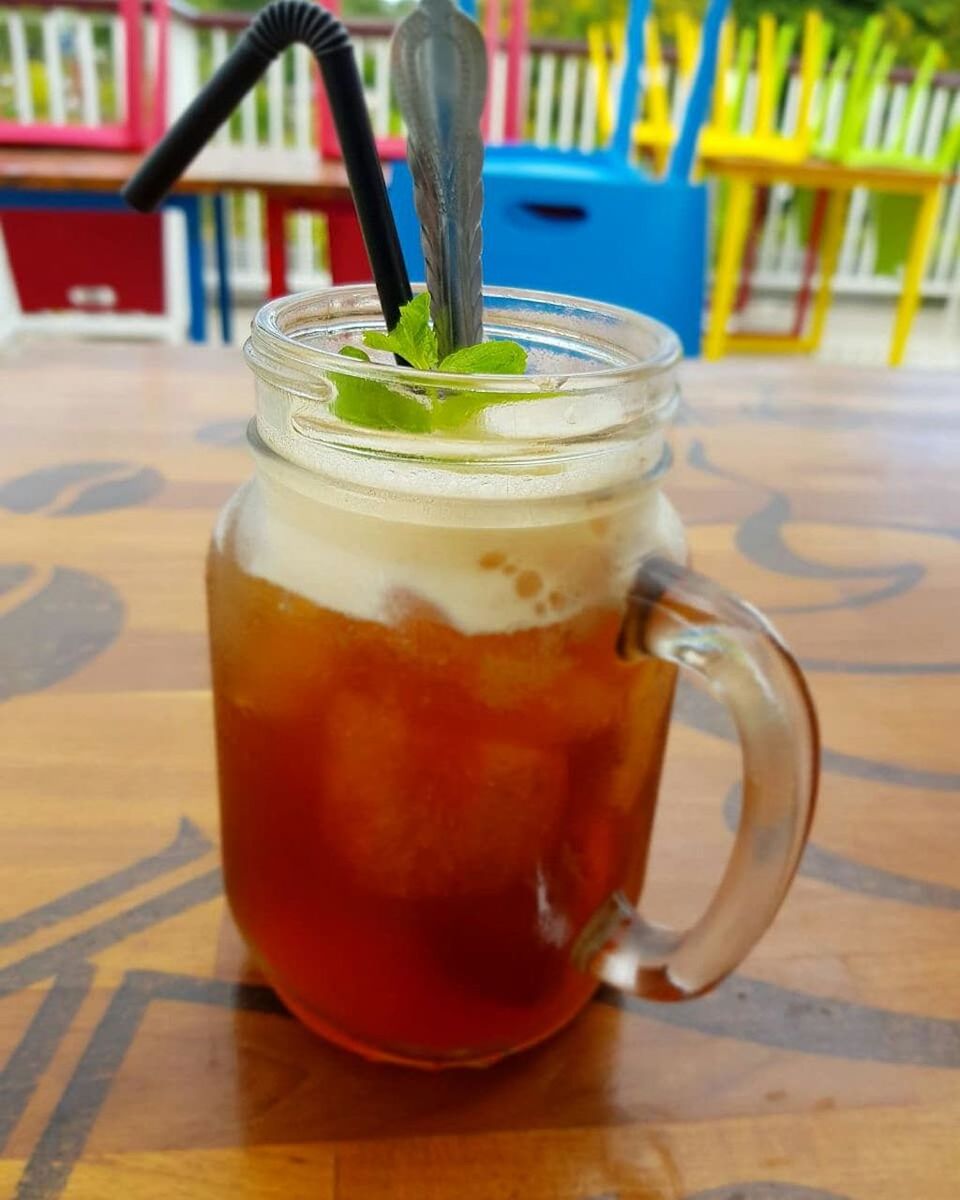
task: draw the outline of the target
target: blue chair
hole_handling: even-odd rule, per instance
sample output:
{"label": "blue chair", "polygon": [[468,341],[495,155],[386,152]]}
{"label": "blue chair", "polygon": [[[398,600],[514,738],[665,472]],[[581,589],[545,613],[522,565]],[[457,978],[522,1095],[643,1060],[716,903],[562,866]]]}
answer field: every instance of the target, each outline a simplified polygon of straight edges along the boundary
{"label": "blue chair", "polygon": [[[705,186],[647,178],[635,169],[590,155],[517,146],[488,149],[484,172],[485,202],[483,272],[485,284],[558,292],[618,304],[656,317],[676,330],[688,355],[699,353],[706,264],[707,196]],[[406,164],[396,164],[389,191],[410,277],[424,279],[424,268],[410,175]]]}
{"label": "blue chair", "polygon": [[[635,0],[630,13],[628,56],[615,135],[610,148],[589,155],[521,145],[489,148],[485,160],[484,279],[488,284],[567,293],[626,306],[659,319],[676,330],[688,355],[699,354],[707,263],[708,198],[705,185],[688,182],[698,134],[709,104],[720,28],[729,0],[711,0],[704,28],[701,58],[674,154],[665,179],[655,179],[629,162],[643,55],[643,30],[650,0]],[[410,171],[406,164],[396,164],[390,183],[390,196],[408,268],[413,278],[425,277]]]}

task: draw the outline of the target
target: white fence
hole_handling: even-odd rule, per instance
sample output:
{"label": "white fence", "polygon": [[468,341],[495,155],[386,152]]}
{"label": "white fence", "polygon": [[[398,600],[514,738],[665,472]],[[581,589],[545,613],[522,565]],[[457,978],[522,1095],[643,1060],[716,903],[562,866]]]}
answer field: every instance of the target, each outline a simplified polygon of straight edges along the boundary
{"label": "white fence", "polygon": [[125,54],[124,26],[116,15],[108,12],[51,8],[15,8],[4,5],[0,10],[0,116],[16,119],[26,124],[46,121],[52,124],[71,123],[93,125],[123,119]]}
{"label": "white fence", "polygon": [[[0,117],[32,122],[97,124],[122,118],[125,44],[122,29],[110,0],[71,0],[69,7],[55,7],[47,0],[22,5],[0,0]],[[527,130],[538,145],[593,150],[597,134],[598,80],[583,45],[533,43],[525,64]],[[310,54],[297,46],[277,61],[218,138],[253,155],[262,150],[294,156],[317,153],[315,98]],[[223,60],[248,19],[236,13],[199,13],[177,3],[171,23],[169,110],[175,116]],[[790,291],[797,286],[804,254],[790,212],[792,189],[780,185],[772,191],[758,249],[755,277],[757,287]],[[868,197],[858,193],[851,204],[836,284],[837,292],[887,294],[898,291],[898,280],[876,273],[876,239]],[[239,291],[262,294],[266,280],[262,200],[255,192],[228,197],[234,282]],[[399,132],[399,121],[391,105],[389,27],[355,22],[353,30],[374,126],[381,136]],[[938,234],[922,291],[927,298],[943,298],[960,292],[960,187],[952,187],[941,213]],[[912,113],[907,151],[931,151],[951,124],[960,119],[960,79],[942,78]],[[303,213],[293,218],[288,232],[292,283],[299,288],[325,278],[323,220]],[[905,78],[876,89],[863,142],[870,147],[890,147],[900,122],[909,85]],[[506,58],[502,53],[494,63],[491,82],[491,141],[502,141],[506,96]],[[791,77],[782,109],[782,126],[790,129],[799,95],[798,79]],[[748,84],[742,121],[749,128],[757,89],[752,79]],[[147,65],[157,56],[152,20],[147,22],[144,36]],[[681,80],[672,71],[669,83],[675,114],[683,104]],[[840,109],[836,93],[833,120]]]}

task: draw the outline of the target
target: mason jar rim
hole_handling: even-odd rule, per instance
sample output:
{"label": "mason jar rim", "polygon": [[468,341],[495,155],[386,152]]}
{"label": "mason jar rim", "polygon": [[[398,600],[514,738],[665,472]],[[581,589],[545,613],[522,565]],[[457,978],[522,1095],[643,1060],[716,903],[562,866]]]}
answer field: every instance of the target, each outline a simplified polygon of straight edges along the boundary
{"label": "mason jar rim", "polygon": [[[578,312],[617,331],[608,342],[596,335],[581,335],[583,346],[595,352],[598,365],[567,371],[539,371],[517,376],[424,371],[383,361],[361,361],[306,342],[295,336],[299,319],[312,315],[321,321],[325,318],[315,310],[322,307],[328,321],[353,312],[356,331],[384,326],[374,285],[344,285],[292,294],[267,302],[254,316],[244,351],[250,367],[300,395],[314,378],[319,383],[332,372],[400,386],[487,393],[538,394],[560,387],[566,395],[596,392],[642,383],[672,371],[682,357],[679,340],[673,331],[655,319],[629,309],[599,301],[553,293],[512,288],[484,287],[484,303],[536,309],[542,318],[553,313],[560,322]],[[648,340],[651,350],[645,355],[632,354],[624,344],[624,333]]]}

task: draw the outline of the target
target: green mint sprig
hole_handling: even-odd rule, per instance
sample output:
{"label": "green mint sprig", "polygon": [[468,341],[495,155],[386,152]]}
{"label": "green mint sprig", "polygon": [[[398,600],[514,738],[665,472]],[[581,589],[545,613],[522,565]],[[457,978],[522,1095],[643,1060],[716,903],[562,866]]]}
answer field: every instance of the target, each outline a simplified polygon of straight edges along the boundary
{"label": "green mint sprig", "polygon": [[[512,394],[469,392],[444,392],[439,388],[431,395],[354,376],[335,374],[331,377],[338,391],[332,410],[341,419],[364,427],[409,432],[454,431],[488,405],[523,398]],[[527,351],[514,341],[493,341],[459,349],[440,359],[436,333],[430,322],[430,296],[422,292],[402,308],[398,324],[389,332],[371,330],[364,333],[364,342],[368,347],[400,356],[414,369],[458,374],[521,375],[526,371]],[[364,362],[372,362],[366,351],[357,346],[345,346],[339,351],[342,356]]]}

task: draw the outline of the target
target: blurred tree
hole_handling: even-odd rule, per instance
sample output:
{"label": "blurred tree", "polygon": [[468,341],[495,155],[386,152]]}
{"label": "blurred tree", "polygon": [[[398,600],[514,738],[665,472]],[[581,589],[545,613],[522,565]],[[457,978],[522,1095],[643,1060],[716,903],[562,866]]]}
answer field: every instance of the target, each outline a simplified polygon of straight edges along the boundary
{"label": "blurred tree", "polygon": [[[944,45],[946,63],[960,67],[960,0],[820,0],[819,4],[811,0],[733,0],[733,10],[738,21],[754,24],[762,13],[770,12],[779,18],[799,22],[806,8],[817,7],[836,29],[840,38],[855,38],[870,14],[883,14],[888,20],[888,34],[902,49],[898,61],[913,62],[918,60],[928,39],[937,38]],[[532,24],[535,32],[548,36],[582,38],[591,21],[623,18],[628,0],[569,0],[563,5],[534,0]],[[671,16],[681,10],[700,17],[705,7],[705,0],[654,0],[654,9],[669,25]]]}
{"label": "blurred tree", "polygon": [[[868,16],[880,12],[887,17],[889,34],[903,48],[898,61],[917,62],[927,39],[934,37],[943,42],[946,63],[960,68],[960,0],[819,0],[733,0],[733,9],[738,20],[754,24],[761,12],[771,12],[779,18],[799,21],[806,7],[817,7],[835,27],[841,38],[855,38]],[[531,28],[535,35],[583,40],[590,22],[621,18],[625,15],[628,0],[532,0]],[[396,18],[411,7],[413,0],[341,0],[347,16]],[[681,10],[700,17],[705,6],[705,0],[653,0],[657,14],[666,19],[668,30],[671,15]],[[254,10],[261,8],[265,0],[191,0],[199,8]]]}

